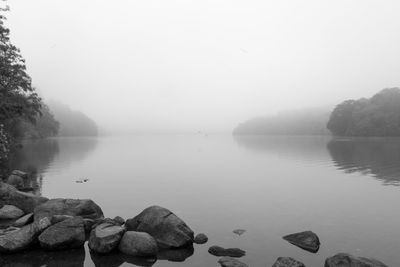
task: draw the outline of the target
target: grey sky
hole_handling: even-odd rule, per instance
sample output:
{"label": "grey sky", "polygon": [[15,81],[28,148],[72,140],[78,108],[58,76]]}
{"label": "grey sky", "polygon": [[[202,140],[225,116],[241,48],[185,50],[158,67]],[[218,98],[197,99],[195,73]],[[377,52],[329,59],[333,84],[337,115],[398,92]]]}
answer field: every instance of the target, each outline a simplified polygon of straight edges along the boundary
{"label": "grey sky", "polygon": [[118,130],[184,130],[229,131],[239,122],[253,116],[271,114],[281,110],[333,104],[345,99],[369,96],[385,87],[400,86],[400,1],[344,0],[327,1],[321,0],[247,1],[227,0],[127,0],[111,1],[89,0],[9,0],[8,25],[11,29],[13,42],[22,50],[35,85],[45,98],[58,100],[86,113],[103,126]]}

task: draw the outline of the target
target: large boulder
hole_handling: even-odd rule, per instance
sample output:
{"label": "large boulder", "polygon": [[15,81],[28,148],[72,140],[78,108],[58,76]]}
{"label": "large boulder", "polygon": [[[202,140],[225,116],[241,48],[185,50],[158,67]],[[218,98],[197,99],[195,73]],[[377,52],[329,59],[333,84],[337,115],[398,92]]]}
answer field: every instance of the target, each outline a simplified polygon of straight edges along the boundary
{"label": "large boulder", "polygon": [[24,212],[20,209],[12,205],[5,205],[1,208],[0,209],[0,220],[10,220],[17,219],[23,216],[24,214]]}
{"label": "large boulder", "polygon": [[349,254],[343,253],[339,253],[330,258],[326,259],[324,267],[388,267],[388,266],[381,262],[377,260],[373,259],[369,259],[361,257],[355,257]]}
{"label": "large boulder", "polygon": [[217,262],[223,267],[247,267],[249,266],[240,261],[230,257],[223,257]]}
{"label": "large boulder", "polygon": [[34,244],[37,240],[38,235],[45,229],[51,225],[49,218],[44,218],[31,224],[25,226],[18,230],[10,232],[4,235],[0,236],[0,252],[5,253],[10,253],[20,251],[25,249],[29,247]]}
{"label": "large boulder", "polygon": [[147,257],[156,256],[158,252],[158,248],[156,240],[151,236],[147,233],[141,232],[127,231],[123,236],[119,244],[119,249],[122,253],[133,256],[145,256]]}
{"label": "large boulder", "polygon": [[41,247],[48,250],[55,250],[77,248],[83,246],[85,242],[85,237],[84,222],[81,217],[75,217],[60,222],[49,227],[39,235],[38,239]]}
{"label": "large boulder", "polygon": [[152,206],[142,211],[140,214],[133,218],[126,221],[125,225],[128,231],[146,232],[155,238],[160,248],[176,248],[193,245],[194,233],[186,224],[186,223],[169,210],[165,208],[157,206]]}
{"label": "large boulder", "polygon": [[89,248],[93,251],[99,253],[108,253],[117,248],[120,241],[125,231],[125,228],[114,224],[105,222],[96,226],[90,233],[89,242]]}
{"label": "large boulder", "polygon": [[306,266],[302,263],[290,257],[279,257],[275,263],[274,263],[272,267],[304,267]]}
{"label": "large boulder", "polygon": [[61,198],[57,199],[52,199],[44,203],[37,207],[34,211],[34,219],[35,221],[45,217],[51,218],[54,215],[62,215],[79,216],[83,218],[90,219],[98,219],[103,218],[103,213],[100,207],[96,203],[91,200],[87,199],[82,200],[76,199],[64,199]]}
{"label": "large boulder", "polygon": [[246,255],[246,252],[238,248],[228,248],[226,249],[219,246],[211,246],[208,251],[211,254],[215,256],[222,257],[220,256],[238,257],[236,258],[242,257]]}
{"label": "large boulder", "polygon": [[6,183],[0,182],[0,206],[7,205],[12,205],[17,207],[26,213],[30,213],[39,205],[47,201],[47,198],[19,191],[14,187]]}
{"label": "large boulder", "polygon": [[319,250],[320,244],[320,243],[319,239],[317,235],[311,231],[303,231],[305,232],[301,232],[284,236],[283,239],[291,243],[292,244],[310,252],[315,253]]}

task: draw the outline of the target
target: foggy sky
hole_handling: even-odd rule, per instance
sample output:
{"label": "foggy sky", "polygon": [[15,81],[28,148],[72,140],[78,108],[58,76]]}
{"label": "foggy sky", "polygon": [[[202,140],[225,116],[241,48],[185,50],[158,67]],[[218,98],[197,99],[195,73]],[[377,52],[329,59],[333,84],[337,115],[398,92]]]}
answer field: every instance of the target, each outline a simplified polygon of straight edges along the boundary
{"label": "foggy sky", "polygon": [[400,1],[344,0],[327,1],[321,0],[247,1],[227,0],[125,0],[111,1],[89,0],[8,0],[11,10],[7,15],[13,43],[21,49],[34,83],[45,99],[56,99],[86,113],[104,127],[118,131],[231,131],[236,124],[253,116],[272,114],[285,109],[297,109],[312,106],[332,105],[349,98],[369,97],[382,88],[400,86]]}

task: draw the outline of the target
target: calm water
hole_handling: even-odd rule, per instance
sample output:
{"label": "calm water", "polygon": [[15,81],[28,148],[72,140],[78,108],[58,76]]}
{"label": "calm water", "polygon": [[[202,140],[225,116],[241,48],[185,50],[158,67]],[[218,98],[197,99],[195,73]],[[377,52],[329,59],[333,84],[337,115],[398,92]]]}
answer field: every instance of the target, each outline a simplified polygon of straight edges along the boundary
{"label": "calm water", "polygon": [[[374,257],[393,267],[400,266],[400,208],[400,139],[333,139],[326,137],[247,137],[187,135],[155,135],[151,136],[141,136],[98,138],[52,139],[27,144],[13,160],[13,168],[38,171],[35,183],[37,190],[47,197],[90,198],[99,204],[107,217],[121,216],[125,218],[133,217],[146,207],[156,204],[169,208],[179,216],[196,232],[204,232],[210,237],[207,245],[195,246],[194,251],[184,251],[176,256],[185,262],[159,260],[153,266],[188,266],[192,267],[217,266],[217,258],[207,253],[208,246],[238,247],[248,252],[241,260],[251,266],[271,266],[278,256],[294,257],[309,266],[322,266],[325,258],[339,252],[346,252],[360,256]],[[99,257],[90,254],[87,248],[66,253],[34,254],[10,257],[6,260],[14,266],[19,263],[23,266],[151,266],[139,259],[131,259],[125,262],[119,256]],[[284,241],[281,236],[304,230],[312,230],[318,234],[322,244],[318,254],[313,254],[302,250]],[[248,231],[240,237],[231,232],[239,227]],[[89,178],[89,182],[82,184],[74,182],[82,178]]]}

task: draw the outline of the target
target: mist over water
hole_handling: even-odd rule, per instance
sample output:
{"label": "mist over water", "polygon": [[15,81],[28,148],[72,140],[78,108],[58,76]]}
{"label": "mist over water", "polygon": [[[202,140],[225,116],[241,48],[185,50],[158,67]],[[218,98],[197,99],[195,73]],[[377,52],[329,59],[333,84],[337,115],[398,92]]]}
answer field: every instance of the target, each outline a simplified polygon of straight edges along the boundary
{"label": "mist over water", "polygon": [[326,106],[331,107],[346,99],[368,97],[383,88],[399,86],[400,54],[395,44],[399,43],[400,18],[397,13],[400,3],[395,0],[381,2],[372,0],[356,1],[263,1],[217,0],[193,1],[177,0],[123,1],[90,0],[84,1],[20,0],[10,2],[7,24],[11,30],[11,37],[26,59],[28,70],[40,94],[46,100],[54,99],[86,114],[110,132],[126,133],[139,132],[230,132],[239,123],[253,117],[273,115],[281,111]]}
{"label": "mist over water", "polygon": [[[229,247],[239,247],[248,253],[242,260],[251,266],[271,266],[278,256],[289,255],[303,262],[308,266],[320,266],[324,259],[342,250],[357,255],[372,255],[390,266],[396,266],[400,264],[396,245],[400,237],[397,230],[400,221],[398,216],[393,216],[393,205],[400,200],[398,192],[400,165],[396,148],[400,143],[399,139],[333,139],[329,137],[245,136],[233,137],[229,135],[136,135],[122,137],[92,138],[66,138],[45,140],[26,146],[12,164],[17,168],[23,168],[22,164],[37,166],[41,194],[51,197],[91,198],[98,203],[109,217],[120,216],[130,218],[148,206],[156,204],[168,207],[187,222],[196,232],[206,232],[210,239],[209,243]],[[137,259],[124,259],[119,255],[98,256],[82,251],[46,255],[61,264],[67,255],[85,266],[103,266],[99,262],[108,262],[109,266],[132,266],[129,262],[135,265],[142,266]],[[179,254],[184,263],[159,260],[152,266],[215,266],[216,258],[207,252],[208,246],[195,245],[194,250]],[[289,244],[281,238],[284,234],[311,229],[319,235],[322,244],[318,254],[312,254]],[[28,261],[49,262],[39,253]],[[239,237],[231,232],[238,228],[247,229],[246,233]],[[24,262],[24,258],[1,257],[12,262]],[[88,178],[89,182],[82,184],[74,182],[80,178]],[[45,151],[36,155],[31,151]]]}

